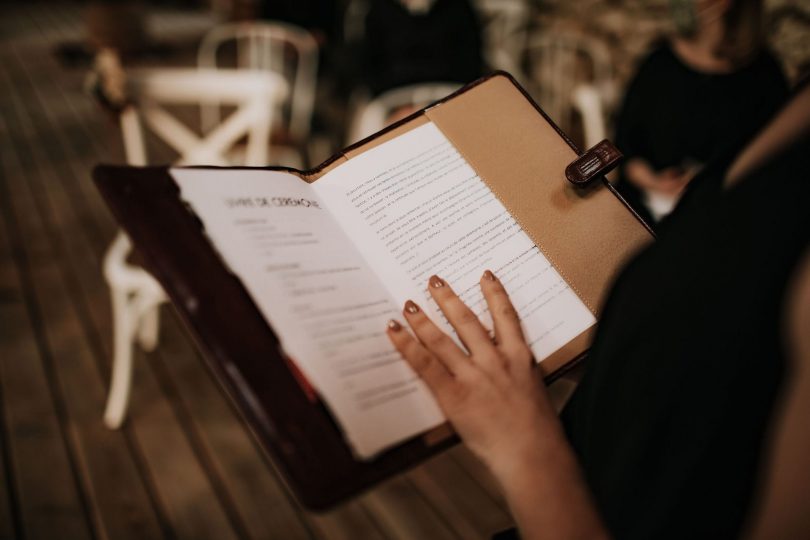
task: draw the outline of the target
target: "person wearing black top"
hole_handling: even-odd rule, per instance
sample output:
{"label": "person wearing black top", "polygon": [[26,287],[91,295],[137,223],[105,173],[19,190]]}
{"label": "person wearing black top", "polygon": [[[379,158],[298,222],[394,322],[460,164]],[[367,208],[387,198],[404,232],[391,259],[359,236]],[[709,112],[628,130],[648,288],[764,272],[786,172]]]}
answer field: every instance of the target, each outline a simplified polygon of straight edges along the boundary
{"label": "person wearing black top", "polygon": [[[798,322],[788,309],[797,279],[810,292],[810,259],[810,174],[805,164],[810,151],[810,90],[807,86],[729,168],[728,160],[711,164],[697,178],[657,240],[624,269],[609,295],[587,363],[586,374],[559,421],[536,374],[517,316],[496,276],[486,271],[480,283],[494,321],[495,343],[445,282],[433,277],[428,289],[470,351],[461,351],[419,310],[402,311],[416,338],[395,321],[389,322],[388,337],[432,391],[443,411],[469,448],[484,461],[501,484],[524,538],[737,538],[751,513],[767,435],[773,430],[776,398],[792,386],[785,384],[789,358],[801,363],[804,383],[810,374],[810,347],[795,347],[810,325],[810,308]],[[809,535],[807,482],[780,490],[793,505],[790,516],[803,522],[801,533]],[[764,537],[786,537],[779,520],[766,518]],[[785,328],[804,326],[791,337],[788,343]],[[791,478],[807,477],[807,470],[799,467]],[[810,307],[810,293],[802,300]]]}
{"label": "person wearing black top", "polygon": [[[766,431],[785,370],[783,311],[792,274],[810,242],[810,179],[801,166],[810,149],[810,142],[806,137],[784,155],[722,196],[710,212],[698,210],[663,229],[657,242],[623,271],[608,300],[584,379],[562,416],[569,438],[583,466],[585,477],[608,527],[617,538],[736,538],[749,507]],[[694,182],[713,182],[723,171],[712,171]]]}
{"label": "person wearing black top", "polygon": [[[760,46],[757,31],[761,24],[758,1],[737,1],[732,3],[713,1],[695,16],[696,26],[670,40],[660,42],[642,62],[627,91],[617,119],[615,143],[626,157],[625,165],[621,168],[617,188],[624,197],[651,225],[670,210],[682,189],[700,168],[718,157],[739,150],[764,124],[784,101],[787,95],[787,82],[778,63],[768,50]],[[748,37],[740,30],[750,28]],[[728,41],[726,49],[720,46]]]}

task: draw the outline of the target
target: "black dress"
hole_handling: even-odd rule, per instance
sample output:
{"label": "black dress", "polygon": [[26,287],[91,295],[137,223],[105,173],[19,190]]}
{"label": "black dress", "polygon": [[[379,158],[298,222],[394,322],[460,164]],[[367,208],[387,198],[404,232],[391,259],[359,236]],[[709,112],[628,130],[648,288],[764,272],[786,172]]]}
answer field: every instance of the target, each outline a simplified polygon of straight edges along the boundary
{"label": "black dress", "polygon": [[[760,129],[787,97],[787,83],[778,63],[768,51],[763,51],[748,65],[728,74],[709,74],[690,68],[681,62],[667,43],[662,43],[643,61],[629,86],[617,120],[615,143],[627,159],[643,158],[657,171],[665,168],[701,166],[716,160],[718,156],[736,152]],[[652,219],[643,203],[641,191],[627,181],[622,168],[617,188],[650,224]]]}
{"label": "black dress", "polygon": [[720,191],[724,167],[718,164],[696,178],[683,201],[659,235],[659,240],[634,259],[621,275],[610,294],[587,365],[586,375],[563,413],[564,424],[602,516],[615,538],[736,538],[750,506],[764,439],[786,365],[782,331],[786,290],[801,256],[810,248],[810,176],[803,164],[810,150],[810,139],[806,138],[725,193]]}

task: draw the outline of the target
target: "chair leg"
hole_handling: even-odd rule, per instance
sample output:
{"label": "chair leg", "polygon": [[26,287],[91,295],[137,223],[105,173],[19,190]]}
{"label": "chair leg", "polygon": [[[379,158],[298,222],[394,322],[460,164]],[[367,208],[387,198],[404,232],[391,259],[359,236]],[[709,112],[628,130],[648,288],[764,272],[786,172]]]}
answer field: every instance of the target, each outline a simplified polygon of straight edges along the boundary
{"label": "chair leg", "polygon": [[148,309],[142,316],[138,324],[138,342],[145,351],[150,352],[154,350],[158,344],[159,336],[160,306],[158,304]]}
{"label": "chair leg", "polygon": [[111,289],[114,324],[114,355],[110,388],[104,416],[104,424],[111,429],[119,429],[125,417],[128,404],[131,385],[132,371],[133,343],[136,327],[131,304],[126,290],[120,289]]}

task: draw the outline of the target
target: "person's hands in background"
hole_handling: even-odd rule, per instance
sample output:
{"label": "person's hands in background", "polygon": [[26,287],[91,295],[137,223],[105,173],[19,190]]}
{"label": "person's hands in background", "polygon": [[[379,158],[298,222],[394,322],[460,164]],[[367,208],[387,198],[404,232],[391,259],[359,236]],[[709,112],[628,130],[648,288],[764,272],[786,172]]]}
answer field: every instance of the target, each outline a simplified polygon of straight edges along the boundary
{"label": "person's hands in background", "polygon": [[694,172],[690,170],[686,170],[680,167],[670,167],[657,172],[658,179],[654,185],[653,191],[657,191],[663,194],[676,198],[678,198],[683,191],[694,176]]}
{"label": "person's hands in background", "polygon": [[646,192],[657,193],[671,197],[677,198],[696,174],[699,168],[690,166],[686,167],[680,166],[669,167],[656,171],[645,161],[639,158],[635,158],[628,161],[625,167],[625,175],[632,183]]}

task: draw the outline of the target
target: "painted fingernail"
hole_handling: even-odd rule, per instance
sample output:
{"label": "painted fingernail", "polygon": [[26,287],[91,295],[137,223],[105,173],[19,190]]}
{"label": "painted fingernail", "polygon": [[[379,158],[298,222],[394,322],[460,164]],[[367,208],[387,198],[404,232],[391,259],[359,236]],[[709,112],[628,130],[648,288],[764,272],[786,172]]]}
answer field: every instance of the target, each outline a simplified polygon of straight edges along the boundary
{"label": "painted fingernail", "polygon": [[406,312],[411,313],[409,314],[414,314],[419,313],[420,309],[417,304],[410,300],[408,300],[405,304],[404,308]]}
{"label": "painted fingernail", "polygon": [[485,270],[483,275],[485,279],[489,280],[490,281],[495,281],[496,279],[495,275],[489,270]]}
{"label": "painted fingernail", "polygon": [[445,283],[442,279],[435,275],[434,275],[430,277],[429,282],[430,286],[434,288],[439,288],[444,287]]}
{"label": "painted fingernail", "polygon": [[393,319],[390,319],[387,325],[390,330],[396,332],[398,331],[402,328],[401,324],[397,321]]}

